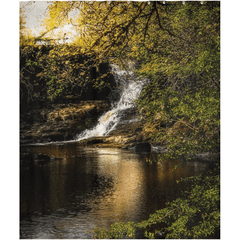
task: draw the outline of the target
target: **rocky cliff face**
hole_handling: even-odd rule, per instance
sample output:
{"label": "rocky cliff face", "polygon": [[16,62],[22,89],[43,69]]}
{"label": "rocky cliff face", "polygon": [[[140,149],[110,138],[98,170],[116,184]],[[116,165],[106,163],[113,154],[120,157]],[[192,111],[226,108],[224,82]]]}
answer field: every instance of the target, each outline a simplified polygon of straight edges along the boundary
{"label": "rocky cliff face", "polygon": [[[78,104],[55,104],[48,108],[44,108],[40,110],[36,110],[21,117],[20,132],[20,141],[21,145],[33,143],[41,143],[55,141],[73,140],[80,133],[85,129],[89,129],[96,125],[98,119],[102,114],[110,109],[110,105],[105,101],[83,101]],[[116,147],[127,148],[137,150],[151,150],[151,147],[147,140],[143,135],[142,130],[143,124],[137,117],[135,109],[126,109],[122,120],[115,129],[106,136],[100,137],[95,137],[83,140],[78,144],[89,144],[94,145],[97,147]]]}
{"label": "rocky cliff face", "polygon": [[40,142],[61,141],[66,140],[71,140],[84,129],[93,127],[97,120],[99,116],[110,108],[110,105],[105,101],[83,101],[77,104],[54,104],[47,108],[37,110],[37,109],[25,114],[20,117],[20,143],[24,144]]}

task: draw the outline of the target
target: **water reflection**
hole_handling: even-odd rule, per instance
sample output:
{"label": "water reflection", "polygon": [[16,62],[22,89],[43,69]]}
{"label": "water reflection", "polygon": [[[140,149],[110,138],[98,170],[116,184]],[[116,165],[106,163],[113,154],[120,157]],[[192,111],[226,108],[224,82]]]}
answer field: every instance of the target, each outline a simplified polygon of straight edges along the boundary
{"label": "water reflection", "polygon": [[117,221],[139,221],[147,218],[149,214],[160,208],[165,207],[165,202],[170,201],[179,196],[183,185],[176,184],[176,180],[186,176],[194,175],[207,168],[206,164],[200,163],[192,163],[176,171],[172,171],[172,167],[180,161],[172,161],[164,162],[160,164],[145,162],[146,158],[151,158],[151,154],[147,153],[137,154],[126,150],[84,147],[75,144],[40,146],[27,149],[33,153],[42,153],[58,159],[45,163],[30,163],[27,168],[21,168],[21,189],[20,193],[21,223],[20,228],[21,234],[21,238],[43,238],[47,239],[54,238],[91,238],[94,236],[87,231],[97,227],[109,227],[110,224]]}
{"label": "water reflection", "polygon": [[133,154],[116,149],[97,149],[96,154],[98,157],[98,167],[97,172],[98,176],[108,176],[112,178],[114,185],[108,195],[103,198],[98,207],[99,211],[98,213],[102,219],[109,219],[108,221],[109,223],[114,222],[112,219],[119,221],[125,221],[127,220],[126,216],[128,216],[128,220],[135,220],[141,208],[142,202],[144,195],[144,182],[143,161],[138,161],[141,159],[139,155]]}

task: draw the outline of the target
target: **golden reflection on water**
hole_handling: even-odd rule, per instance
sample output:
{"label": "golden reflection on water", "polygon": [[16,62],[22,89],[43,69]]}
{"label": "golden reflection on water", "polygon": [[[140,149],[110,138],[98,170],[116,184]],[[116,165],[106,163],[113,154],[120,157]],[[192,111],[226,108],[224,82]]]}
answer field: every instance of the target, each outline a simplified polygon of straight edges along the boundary
{"label": "golden reflection on water", "polygon": [[[54,221],[55,237],[60,238],[74,238],[77,232],[83,237],[87,238],[86,231],[98,227],[109,227],[110,224],[117,221],[139,221],[146,217],[157,209],[164,206],[165,202],[175,198],[178,189],[176,186],[176,180],[186,176],[195,175],[206,168],[206,164],[195,162],[189,164],[189,166],[172,171],[174,165],[179,164],[178,160],[163,162],[159,164],[150,164],[145,161],[149,155],[139,154],[120,149],[104,148],[81,147],[76,144],[69,146],[43,146],[32,149],[32,153],[39,153],[46,154],[52,157],[59,158],[45,164],[41,167],[37,165],[34,173],[28,178],[32,177],[33,193],[35,195],[30,197],[31,201],[23,194],[22,206],[26,206],[27,211],[31,212],[30,205],[25,202],[31,202],[31,206],[40,212],[45,208],[49,208],[53,215],[60,211],[60,217],[56,217]],[[67,212],[67,215],[61,215],[61,211]],[[109,186],[104,182],[108,180],[111,184]],[[95,193],[97,187],[100,193]],[[67,231],[71,235],[65,235]],[[93,181],[95,176],[97,181]],[[46,230],[41,230],[43,234]]]}
{"label": "golden reflection on water", "polygon": [[[98,149],[98,174],[112,176],[115,184],[114,188],[108,196],[104,200],[103,205],[108,205],[108,209],[107,213],[110,217],[113,213],[121,219],[118,220],[122,220],[126,212],[131,213],[132,215],[136,214],[136,211],[139,211],[139,200],[142,199],[144,178],[144,174],[143,169],[140,162],[136,159],[134,161],[130,161],[134,159],[125,159],[120,150],[116,149]],[[106,212],[105,215],[106,218]]]}

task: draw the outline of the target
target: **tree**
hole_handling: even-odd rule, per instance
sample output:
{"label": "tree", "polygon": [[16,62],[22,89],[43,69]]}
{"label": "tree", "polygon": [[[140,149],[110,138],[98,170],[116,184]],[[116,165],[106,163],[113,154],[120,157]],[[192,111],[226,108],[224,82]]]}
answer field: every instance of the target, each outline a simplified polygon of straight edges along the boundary
{"label": "tree", "polygon": [[[22,53],[27,46],[33,46],[35,42],[34,43],[34,38],[31,34],[31,30],[26,27],[26,23],[25,19],[26,17],[25,12],[25,8],[28,4],[21,3],[20,5],[19,14],[19,34],[20,56],[20,60],[21,58]],[[33,91],[33,85],[30,80],[29,77],[25,77],[25,76],[24,72],[28,71],[29,73],[33,70],[31,66],[29,69],[29,61],[27,66],[27,64],[22,67],[20,66],[20,96],[21,96],[26,92],[22,89],[26,89],[27,94],[29,99],[33,98],[32,97]],[[19,64],[21,65],[22,63]]]}

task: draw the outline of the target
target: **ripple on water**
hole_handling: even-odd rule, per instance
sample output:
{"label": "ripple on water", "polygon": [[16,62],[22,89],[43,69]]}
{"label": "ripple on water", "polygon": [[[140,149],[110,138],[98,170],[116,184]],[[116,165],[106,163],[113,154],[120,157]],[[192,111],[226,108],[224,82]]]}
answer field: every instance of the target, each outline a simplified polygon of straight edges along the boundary
{"label": "ripple on water", "polygon": [[[97,227],[109,227],[111,223],[118,221],[138,221],[146,219],[150,213],[154,213],[156,210],[165,206],[165,202],[170,201],[179,196],[181,189],[181,185],[176,183],[176,180],[188,176],[195,175],[207,168],[203,163],[189,164],[185,167],[175,171],[171,171],[173,166],[180,161],[170,161],[159,165],[152,163],[146,162],[146,158],[152,158],[151,153],[143,154],[134,153],[129,151],[117,149],[105,149],[85,148],[71,144],[60,148],[53,145],[33,148],[32,151],[40,151],[51,156],[63,156],[61,160],[48,162],[41,167],[35,164],[29,164],[28,169],[21,169],[21,213],[20,231],[21,238],[36,239],[54,239],[71,238],[85,239],[93,238],[93,233],[88,233]],[[74,154],[79,157],[72,158]]]}

